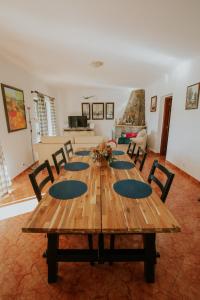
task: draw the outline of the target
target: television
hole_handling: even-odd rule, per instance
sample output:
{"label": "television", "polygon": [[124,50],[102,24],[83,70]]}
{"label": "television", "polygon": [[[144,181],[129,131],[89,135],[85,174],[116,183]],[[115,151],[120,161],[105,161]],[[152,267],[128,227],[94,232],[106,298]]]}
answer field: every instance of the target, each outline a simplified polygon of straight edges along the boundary
{"label": "television", "polygon": [[68,123],[70,128],[86,127],[87,127],[87,116],[68,116]]}

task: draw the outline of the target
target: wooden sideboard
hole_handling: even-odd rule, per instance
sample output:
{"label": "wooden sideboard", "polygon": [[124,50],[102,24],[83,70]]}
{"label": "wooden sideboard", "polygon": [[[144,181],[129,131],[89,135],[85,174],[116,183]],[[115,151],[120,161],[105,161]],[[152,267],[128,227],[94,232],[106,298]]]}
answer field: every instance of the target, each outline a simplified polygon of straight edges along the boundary
{"label": "wooden sideboard", "polygon": [[64,128],[64,135],[70,135],[68,134],[75,136],[86,136],[84,135],[90,136],[94,136],[95,134],[95,133],[94,129],[82,127],[78,128]]}

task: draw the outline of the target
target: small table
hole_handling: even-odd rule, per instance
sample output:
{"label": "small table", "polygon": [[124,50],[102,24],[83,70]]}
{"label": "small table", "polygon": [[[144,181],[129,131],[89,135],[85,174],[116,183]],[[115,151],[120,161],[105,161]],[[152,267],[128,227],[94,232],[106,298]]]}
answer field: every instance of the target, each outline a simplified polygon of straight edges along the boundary
{"label": "small table", "polygon": [[[75,156],[71,161],[80,161],[89,163],[90,167],[85,170],[76,172],[68,171],[59,176],[58,180],[69,179],[73,179],[82,181],[86,183],[88,188],[87,192],[83,195],[74,199],[62,201],[53,198],[47,193],[37,207],[30,217],[28,223],[22,229],[23,232],[32,233],[46,233],[48,238],[47,256],[48,268],[48,283],[56,282],[58,270],[58,261],[87,262],[97,262],[102,263],[107,262],[140,261],[144,261],[144,275],[147,282],[154,282],[155,278],[156,244],[156,233],[176,233],[180,231],[180,226],[166,206],[161,201],[154,191],[150,196],[142,199],[132,199],[121,196],[114,191],[113,185],[116,181],[124,179],[132,179],[144,181],[139,171],[135,168],[127,170],[120,170],[108,167],[97,167],[88,156],[81,157]],[[142,249],[104,249],[104,234],[143,234],[144,246]],[[98,234],[98,249],[59,249],[59,234]],[[130,161],[128,155],[121,155],[119,160],[125,160]]]}

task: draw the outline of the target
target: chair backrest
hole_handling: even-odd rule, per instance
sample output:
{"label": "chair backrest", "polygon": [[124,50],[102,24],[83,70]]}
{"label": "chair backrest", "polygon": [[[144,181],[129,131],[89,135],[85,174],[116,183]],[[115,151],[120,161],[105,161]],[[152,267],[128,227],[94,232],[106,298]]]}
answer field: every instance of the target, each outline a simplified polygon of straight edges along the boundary
{"label": "chair backrest", "polygon": [[139,170],[142,171],[146,158],[147,154],[147,152],[145,151],[140,147],[139,146],[135,157],[134,163],[136,164],[138,161],[140,165]]}
{"label": "chair backrest", "polygon": [[63,148],[60,148],[59,150],[52,154],[52,156],[56,170],[57,174],[59,174],[62,166],[66,164],[67,163],[65,155]]}
{"label": "chair backrest", "polygon": [[[148,181],[150,184],[152,180],[153,181],[157,184],[161,191],[162,193],[160,198],[164,203],[166,199],[169,191],[175,174],[171,172],[165,167],[163,165],[159,164],[158,160],[154,160],[150,173],[148,177]],[[167,179],[164,185],[154,174],[156,170],[157,169],[158,169],[163,173],[166,175]]]}
{"label": "chair backrest", "polygon": [[127,150],[127,154],[131,157],[129,158],[133,158],[134,153],[136,145],[136,143],[132,142],[130,142]]}
{"label": "chair backrest", "polygon": [[70,158],[70,154],[73,155],[73,150],[71,140],[67,141],[64,145],[67,157],[68,161]]}
{"label": "chair backrest", "polygon": [[[29,176],[33,189],[38,200],[39,202],[42,198],[42,194],[41,193],[44,186],[50,181],[53,183],[54,181],[54,177],[48,160],[46,160],[46,161],[37,167],[33,172],[29,174]],[[48,175],[39,182],[41,183],[38,183],[37,176],[43,172],[43,171],[47,171]]]}

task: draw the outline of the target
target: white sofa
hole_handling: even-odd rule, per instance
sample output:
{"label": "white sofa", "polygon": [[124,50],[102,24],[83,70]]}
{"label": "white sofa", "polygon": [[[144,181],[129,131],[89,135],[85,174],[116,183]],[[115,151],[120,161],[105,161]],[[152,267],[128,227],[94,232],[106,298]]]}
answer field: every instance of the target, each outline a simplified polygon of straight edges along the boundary
{"label": "white sofa", "polygon": [[51,164],[49,165],[53,165],[52,154],[58,150],[62,147],[64,147],[64,144],[69,140],[71,140],[72,145],[74,152],[78,149],[87,149],[92,147],[96,147],[99,144],[108,140],[105,137],[101,136],[76,136],[68,135],[70,136],[64,135],[66,136],[45,136],[41,137],[41,141],[40,143],[34,144],[34,149],[36,160],[39,160],[39,163],[43,163],[47,158]]}
{"label": "white sofa", "polygon": [[146,129],[142,129],[142,130],[138,132],[137,137],[131,138],[129,139],[133,142],[136,143],[135,153],[136,153],[139,146],[144,150],[146,150],[147,138],[147,133]]}

